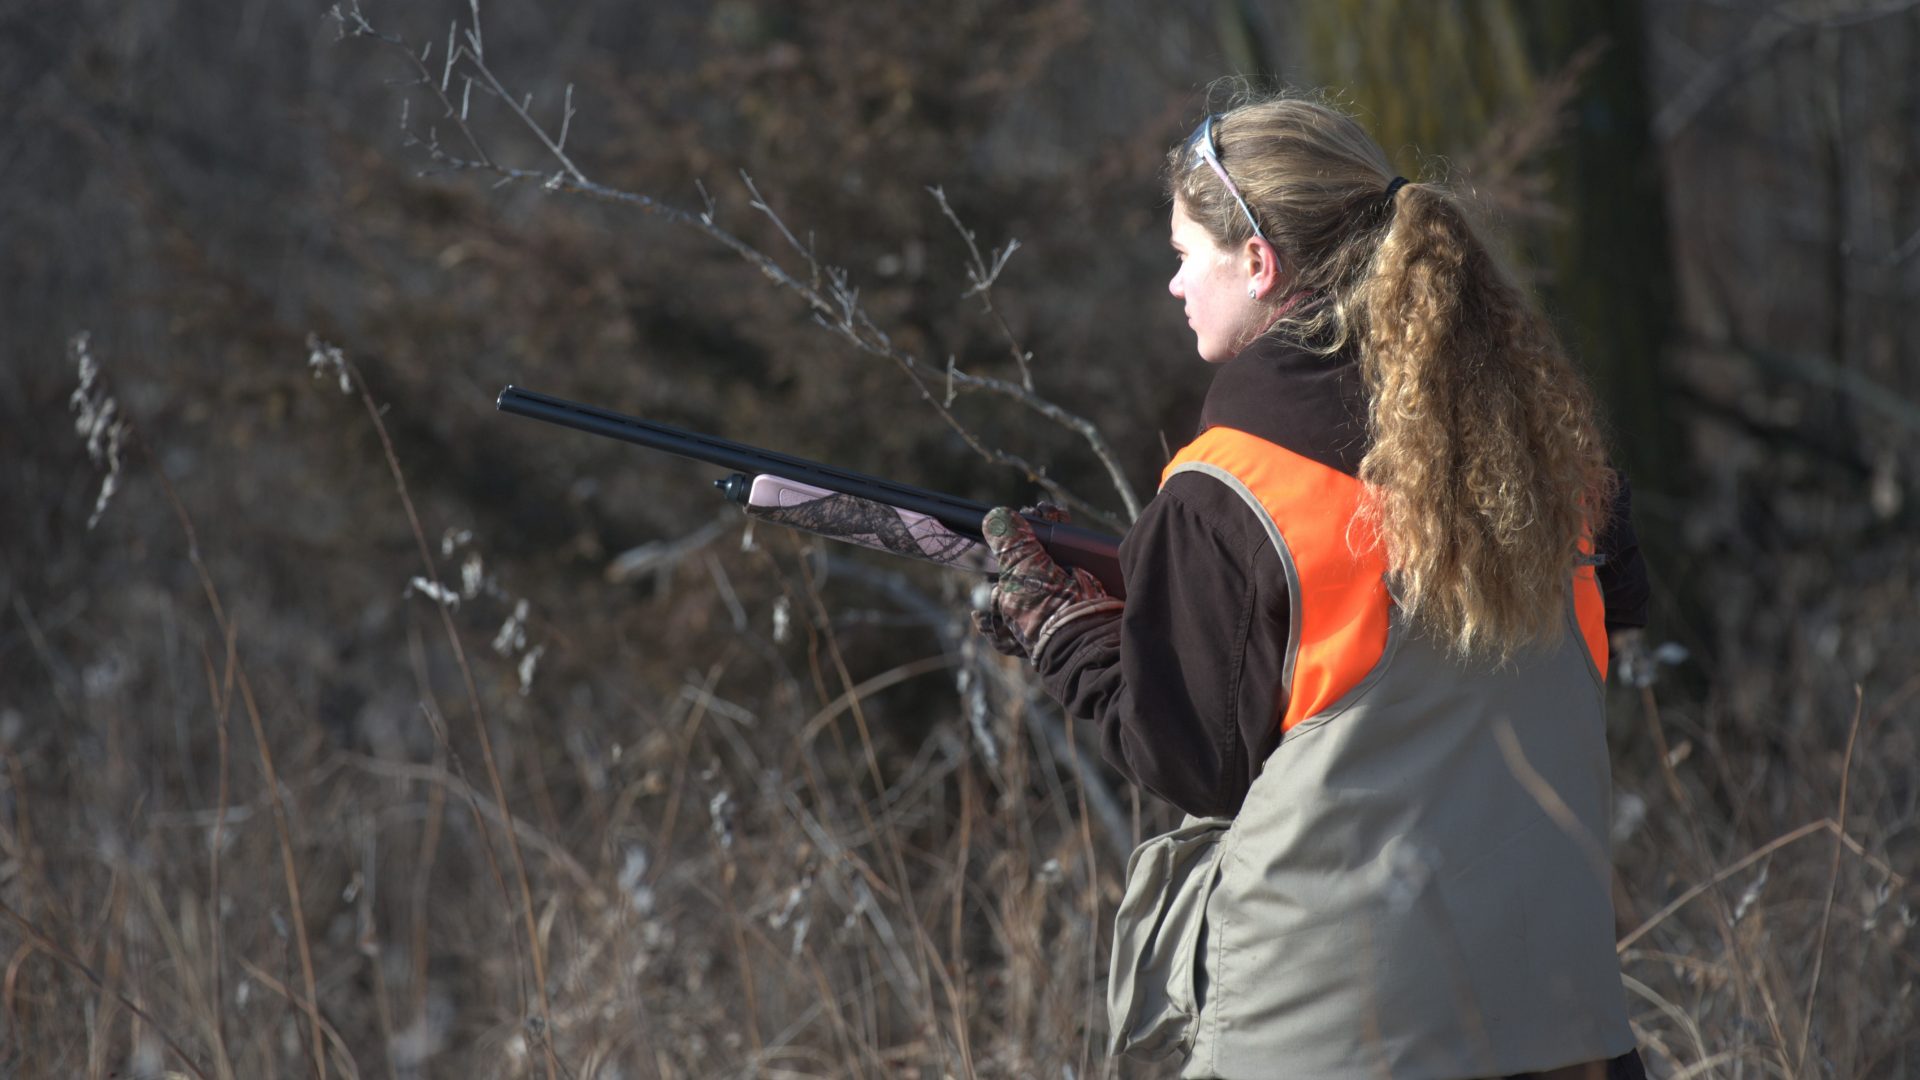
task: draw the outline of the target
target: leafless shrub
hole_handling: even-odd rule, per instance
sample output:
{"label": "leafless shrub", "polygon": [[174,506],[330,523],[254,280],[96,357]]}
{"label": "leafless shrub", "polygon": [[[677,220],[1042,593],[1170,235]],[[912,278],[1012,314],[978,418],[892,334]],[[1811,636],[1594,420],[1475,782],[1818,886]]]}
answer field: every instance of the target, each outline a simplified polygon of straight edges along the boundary
{"label": "leafless shrub", "polygon": [[[969,43],[955,112],[994,110],[1089,32],[1107,53],[1138,39],[1154,51],[1101,91],[1136,89],[1125,134],[1093,133],[1070,198],[1040,201],[1058,130],[1002,129],[1033,169],[984,198],[935,139],[834,158],[889,109],[927,88],[850,5],[830,41],[797,45],[753,22],[701,24],[719,59],[640,77],[586,59],[524,108],[584,175],[616,191],[653,191],[721,169],[753,138],[792,173],[697,205],[814,296],[749,280],[760,270],[696,227],[605,239],[631,202],[561,198],[580,184],[463,54],[446,94],[525,174],[490,196],[473,150],[424,84],[403,116],[420,145],[389,155],[390,130],[325,101],[380,90],[352,47],[290,63],[310,31],[254,5],[224,35],[203,83],[163,77],[199,55],[136,6],[82,0],[5,71],[18,118],[4,151],[25,194],[0,208],[0,262],[16,272],[27,361],[2,365],[8,548],[0,563],[0,902],[0,1073],[33,1076],[567,1075],[1100,1076],[1102,941],[1125,850],[1169,815],[1126,794],[1023,673],[965,636],[963,581],[847,558],[776,532],[741,533],[671,483],[638,486],[628,459],[499,433],[465,395],[513,369],[638,397],[800,440],[855,387],[925,392],[973,433],[1125,520],[1124,489],[1070,423],[1053,451],[1021,441],[1041,387],[1091,420],[1184,423],[1178,407],[1113,405],[1146,379],[1126,368],[1070,385],[1061,333],[1026,317],[1039,309],[1120,349],[1150,326],[1126,313],[1074,324],[1090,275],[1144,289],[1113,233],[1154,226],[1152,194],[1103,193],[1120,176],[1147,178],[1202,78],[1177,65],[1217,7],[989,9],[1016,30],[944,34]],[[1731,438],[1725,413],[1690,417],[1722,470],[1683,511],[1654,504],[1714,586],[1710,626],[1671,609],[1639,662],[1621,658],[1614,866],[1635,1025],[1657,1075],[1895,1077],[1913,1071],[1915,695],[1906,445],[1871,425],[1872,500],[1768,440],[1815,396],[1764,382],[1724,343],[1680,359],[1750,422]],[[617,367],[698,327],[753,315],[786,351],[750,375]],[[1844,349],[1816,368],[1887,432],[1907,431],[1896,348],[1858,366]],[[922,207],[931,227],[896,209],[871,230],[829,220],[827,192],[864,170],[863,204]],[[61,352],[73,325],[95,326],[113,377],[68,410],[82,350]],[[929,443],[848,418],[849,440],[877,460],[926,462]],[[497,74],[517,70],[491,23],[489,40],[434,42],[430,73],[470,48]],[[1525,179],[1550,109],[1516,120],[1498,148]],[[1913,223],[1859,249],[1894,288]],[[657,279],[708,304],[655,332]],[[740,90],[763,110],[747,121],[687,106]],[[77,412],[108,458],[118,429],[123,465],[85,459],[71,436]],[[269,88],[338,64],[340,77],[298,99]],[[255,201],[310,233],[241,230]],[[1789,320],[1819,326],[1795,263]],[[1145,437],[1114,449],[1137,476],[1155,462]],[[1720,130],[1716,109],[1697,109],[1672,141]],[[941,456],[987,461],[941,420]],[[770,387],[798,370],[827,388],[785,398]],[[1829,47],[1833,29],[1813,24],[1780,40]],[[549,16],[503,6],[492,17],[520,30]],[[179,87],[146,106],[121,92],[140,84]],[[906,197],[873,191],[880,157]],[[828,324],[807,345],[791,313]],[[1729,303],[1726,326],[1764,325]],[[393,157],[446,174],[417,181]],[[1019,189],[1021,215],[989,212]],[[766,402],[727,390],[753,378]],[[1844,439],[1811,452],[1846,461]]]}

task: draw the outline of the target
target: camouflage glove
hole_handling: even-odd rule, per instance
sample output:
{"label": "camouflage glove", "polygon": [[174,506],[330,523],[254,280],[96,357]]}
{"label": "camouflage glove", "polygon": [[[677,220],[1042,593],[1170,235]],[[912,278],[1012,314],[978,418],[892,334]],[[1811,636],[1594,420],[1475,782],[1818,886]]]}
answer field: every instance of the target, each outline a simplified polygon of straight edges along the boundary
{"label": "camouflage glove", "polygon": [[[1007,622],[1000,616],[997,603],[990,599],[986,609],[972,611],[972,620],[976,631],[987,637],[993,648],[1004,655],[1022,657],[1027,655],[1026,649]],[[1067,523],[1070,519],[1069,511],[1045,500],[1019,511],[1019,517],[1036,517],[1053,523]],[[995,574],[992,597],[998,598],[1000,575]],[[991,550],[993,541],[987,540]]]}
{"label": "camouflage glove", "polygon": [[[1057,630],[1076,619],[1099,613],[1119,610],[1122,605],[1086,570],[1061,568],[1045,551],[1026,519],[1004,506],[988,512],[982,526],[984,538],[999,564],[999,576],[987,610],[974,612],[974,624],[999,651],[1007,655],[1036,657]],[[1065,513],[1045,503],[1032,512],[1049,521],[1065,521]]]}

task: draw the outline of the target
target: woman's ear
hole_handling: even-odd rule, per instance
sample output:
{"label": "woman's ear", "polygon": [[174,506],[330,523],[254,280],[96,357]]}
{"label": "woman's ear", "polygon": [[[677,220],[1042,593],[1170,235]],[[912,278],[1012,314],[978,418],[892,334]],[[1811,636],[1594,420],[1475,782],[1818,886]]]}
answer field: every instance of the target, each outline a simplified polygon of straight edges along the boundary
{"label": "woman's ear", "polygon": [[1273,296],[1285,272],[1276,250],[1264,237],[1255,236],[1248,239],[1243,250],[1243,260],[1248,279],[1249,298],[1258,300]]}

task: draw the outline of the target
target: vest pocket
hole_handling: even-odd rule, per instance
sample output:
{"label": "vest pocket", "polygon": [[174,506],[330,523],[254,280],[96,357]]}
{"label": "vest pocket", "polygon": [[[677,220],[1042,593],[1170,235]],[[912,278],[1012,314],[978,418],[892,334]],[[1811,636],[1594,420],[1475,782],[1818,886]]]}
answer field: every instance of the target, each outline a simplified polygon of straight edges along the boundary
{"label": "vest pocket", "polygon": [[1231,823],[1227,818],[1188,819],[1180,828],[1142,843],[1129,857],[1125,891],[1116,914],[1108,990],[1109,1054],[1154,1059],[1192,1049],[1200,1003],[1198,996],[1204,958],[1200,955],[1208,901],[1217,880],[1223,840]]}

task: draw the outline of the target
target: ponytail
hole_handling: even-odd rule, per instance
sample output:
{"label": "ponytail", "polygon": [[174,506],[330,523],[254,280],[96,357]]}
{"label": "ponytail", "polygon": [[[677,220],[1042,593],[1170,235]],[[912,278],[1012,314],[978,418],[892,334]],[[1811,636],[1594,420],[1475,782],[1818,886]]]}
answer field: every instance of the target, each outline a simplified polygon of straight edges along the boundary
{"label": "ponytail", "polygon": [[1374,494],[1364,515],[1385,546],[1400,602],[1416,623],[1442,638],[1456,654],[1505,660],[1528,642],[1558,640],[1570,576],[1582,539],[1598,528],[1617,481],[1607,464],[1590,393],[1542,315],[1497,263],[1452,195],[1437,187],[1411,183],[1397,194],[1391,220],[1350,300],[1361,370],[1370,403],[1371,443],[1359,473]]}

